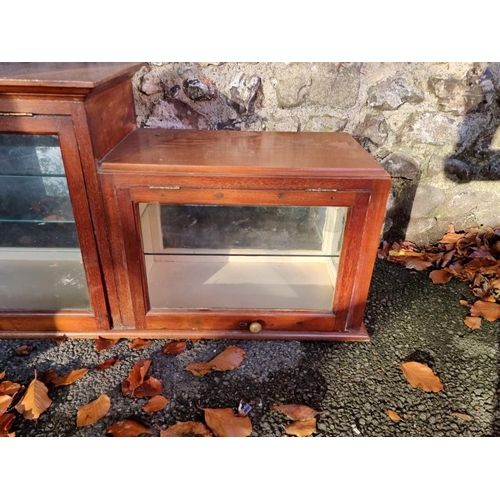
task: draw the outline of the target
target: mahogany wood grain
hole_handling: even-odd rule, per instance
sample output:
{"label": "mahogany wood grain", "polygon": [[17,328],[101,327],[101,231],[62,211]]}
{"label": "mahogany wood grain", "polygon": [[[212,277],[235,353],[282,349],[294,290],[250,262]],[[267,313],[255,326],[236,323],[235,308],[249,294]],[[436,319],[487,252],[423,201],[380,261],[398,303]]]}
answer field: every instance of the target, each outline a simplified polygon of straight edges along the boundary
{"label": "mahogany wood grain", "polygon": [[275,175],[290,177],[313,177],[318,176],[355,178],[359,177],[384,178],[389,177],[375,159],[360,146],[352,137],[345,133],[286,132],[213,131],[149,129],[137,129],[102,160],[100,168],[104,171],[131,171],[147,173],[176,173],[188,176],[201,174],[234,175],[245,177]]}
{"label": "mahogany wood grain", "polygon": [[136,122],[133,93],[131,81],[128,79],[112,87],[92,94],[85,101],[85,107],[88,124],[88,129],[91,139],[95,158],[99,159],[104,156],[113,148],[129,133],[136,128]]}
{"label": "mahogany wood grain", "polygon": [[34,93],[69,94],[87,94],[97,88],[104,88],[117,82],[128,78],[145,64],[142,63],[126,63],[122,62],[114,63],[100,62],[96,63],[88,62],[63,63],[57,62],[42,62],[8,63],[0,63],[0,92]]}

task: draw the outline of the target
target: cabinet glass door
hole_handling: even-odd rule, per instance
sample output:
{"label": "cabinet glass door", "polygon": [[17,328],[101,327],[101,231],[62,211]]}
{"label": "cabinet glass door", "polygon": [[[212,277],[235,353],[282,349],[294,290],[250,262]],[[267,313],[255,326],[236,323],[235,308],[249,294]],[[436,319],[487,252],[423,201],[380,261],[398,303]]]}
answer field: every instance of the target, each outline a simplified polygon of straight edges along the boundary
{"label": "cabinet glass door", "polygon": [[40,310],[51,311],[65,309],[90,310],[90,301],[82,259],[58,137],[54,135],[36,135],[0,133],[0,310]]}
{"label": "cabinet glass door", "polygon": [[347,211],[346,207],[300,206],[251,206],[139,203],[144,263],[151,309],[192,309],[209,308],[232,309],[290,309],[331,311],[332,307]]}

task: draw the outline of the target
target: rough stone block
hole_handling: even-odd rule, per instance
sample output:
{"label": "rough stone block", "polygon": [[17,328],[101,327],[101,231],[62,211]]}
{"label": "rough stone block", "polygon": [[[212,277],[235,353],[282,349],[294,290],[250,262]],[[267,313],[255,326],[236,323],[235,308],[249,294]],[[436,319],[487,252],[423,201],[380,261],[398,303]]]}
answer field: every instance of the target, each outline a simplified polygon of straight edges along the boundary
{"label": "rough stone block", "polygon": [[395,76],[382,81],[373,86],[368,89],[368,97],[367,101],[368,105],[376,109],[389,111],[397,109],[406,103],[418,104],[424,100],[424,95],[417,87],[406,78],[402,76]]}
{"label": "rough stone block", "polygon": [[398,153],[393,153],[388,156],[381,162],[386,171],[393,177],[396,177],[408,179],[415,179],[420,169],[420,163],[410,156],[403,153],[397,152]]}
{"label": "rough stone block", "polygon": [[458,142],[461,123],[459,119],[441,114],[428,113],[418,114],[412,114],[398,134],[398,143],[421,143],[426,144],[455,146]]}
{"label": "rough stone block", "polygon": [[416,191],[411,212],[411,218],[414,219],[424,218],[435,209],[444,203],[446,198],[445,194],[441,189],[428,185],[419,185]]}
{"label": "rough stone block", "polygon": [[334,116],[325,115],[321,116],[310,117],[306,123],[304,127],[304,131],[311,131],[315,132],[328,131],[333,132],[342,131],[347,123],[347,119],[343,118],[339,118]]}
{"label": "rough stone block", "polygon": [[377,146],[381,146],[387,138],[388,134],[388,127],[383,115],[379,114],[374,115],[370,114],[367,114],[362,123],[358,124],[354,131],[354,136],[361,142],[365,139],[367,139]]}
{"label": "rough stone block", "polygon": [[261,82],[260,77],[253,75],[248,77],[242,72],[232,79],[229,85],[228,91],[229,95],[229,103],[239,114],[249,113],[253,112],[253,108]]}
{"label": "rough stone block", "polygon": [[318,65],[318,69],[317,73],[312,73],[313,77],[312,83],[307,100],[308,103],[327,106],[340,109],[350,109],[356,104],[359,95],[360,81],[360,69],[358,65],[340,66],[340,67],[328,65]]}
{"label": "rough stone block", "polygon": [[290,64],[276,72],[274,76],[277,82],[276,87],[276,91],[277,103],[279,107],[284,109],[297,107],[305,102],[308,90],[312,81],[308,65],[299,63],[297,64]]}

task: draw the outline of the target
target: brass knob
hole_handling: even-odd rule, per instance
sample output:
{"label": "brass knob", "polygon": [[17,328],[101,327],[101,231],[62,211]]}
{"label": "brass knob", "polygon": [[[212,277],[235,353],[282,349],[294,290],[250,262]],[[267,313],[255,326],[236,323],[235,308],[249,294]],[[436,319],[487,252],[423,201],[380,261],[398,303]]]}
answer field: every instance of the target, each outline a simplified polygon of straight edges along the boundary
{"label": "brass knob", "polygon": [[253,333],[257,333],[261,332],[263,327],[261,323],[257,321],[253,322],[249,325],[249,330]]}

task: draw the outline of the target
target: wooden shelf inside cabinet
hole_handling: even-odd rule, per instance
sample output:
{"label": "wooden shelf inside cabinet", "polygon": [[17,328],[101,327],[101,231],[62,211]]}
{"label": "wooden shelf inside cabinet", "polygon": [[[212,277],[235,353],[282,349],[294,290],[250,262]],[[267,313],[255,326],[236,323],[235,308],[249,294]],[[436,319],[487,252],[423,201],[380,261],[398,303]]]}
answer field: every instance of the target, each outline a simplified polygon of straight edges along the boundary
{"label": "wooden shelf inside cabinet", "polygon": [[390,186],[390,178],[381,166],[348,134],[338,133],[209,131],[140,129],[132,132],[99,163],[99,176],[104,195],[114,261],[126,264],[115,270],[124,328],[141,335],[187,338],[246,338],[338,340],[367,340],[368,336],[362,320]]}
{"label": "wooden shelf inside cabinet", "polygon": [[134,63],[0,63],[0,337],[47,337],[64,334],[82,336],[103,334],[122,324],[105,221],[103,217],[104,207],[95,163],[136,127],[131,77],[144,64]]}

